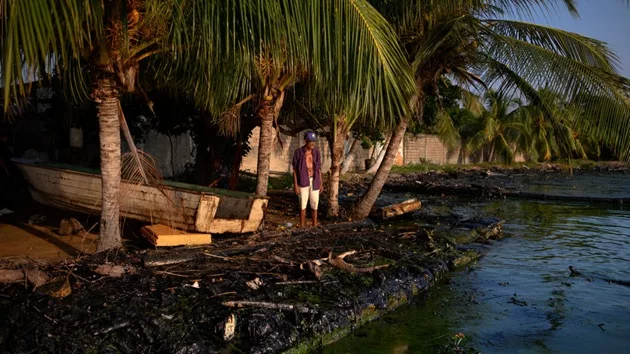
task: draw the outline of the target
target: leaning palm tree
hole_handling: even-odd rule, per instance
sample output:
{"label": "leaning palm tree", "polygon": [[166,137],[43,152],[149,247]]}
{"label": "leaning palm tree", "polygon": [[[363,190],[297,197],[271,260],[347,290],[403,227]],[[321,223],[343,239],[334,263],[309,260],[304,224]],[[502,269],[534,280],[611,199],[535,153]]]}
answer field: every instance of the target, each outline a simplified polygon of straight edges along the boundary
{"label": "leaning palm tree", "polygon": [[308,106],[317,106],[325,117],[331,117],[325,122],[319,122],[322,129],[329,132],[332,159],[329,201],[333,209],[332,216],[338,213],[337,195],[344,140],[354,123],[365,117],[380,117],[369,122],[376,125],[395,121],[396,117],[407,112],[406,100],[413,90],[412,77],[395,33],[388,22],[365,0],[309,0],[296,3],[307,8],[310,17],[293,19],[301,26],[299,30],[303,36],[311,40],[306,44],[309,54],[303,57],[303,66],[289,67],[285,59],[266,60],[261,67],[269,70],[259,70],[260,85],[256,95],[260,102],[257,114],[261,121],[256,194],[266,195],[274,123],[284,102],[284,94],[287,87],[301,79],[306,87],[303,91],[307,96]]}
{"label": "leaning palm tree", "polygon": [[[608,99],[607,104],[602,100],[592,102],[585,110],[595,126],[599,137],[612,141],[620,151],[630,151],[630,105],[627,94],[630,87],[628,80],[618,74],[619,61],[604,43],[573,33],[531,23],[501,18],[505,11],[514,15],[530,14],[533,10],[554,11],[558,3],[577,16],[575,0],[520,0],[467,0],[448,2],[425,0],[403,0],[399,1],[373,0],[374,4],[392,21],[399,33],[416,78],[417,92],[409,104],[417,112],[422,112],[422,105],[428,90],[435,90],[437,80],[444,75],[450,75],[462,83],[466,83],[482,90],[486,87],[496,87],[497,91],[507,96],[519,95],[540,107],[548,114],[552,114],[548,103],[538,95],[538,88],[545,87],[568,100],[581,93],[588,93]],[[401,118],[388,147],[386,157],[367,191],[358,201],[353,212],[355,219],[367,216],[386,180],[399,145],[411,116]]]}

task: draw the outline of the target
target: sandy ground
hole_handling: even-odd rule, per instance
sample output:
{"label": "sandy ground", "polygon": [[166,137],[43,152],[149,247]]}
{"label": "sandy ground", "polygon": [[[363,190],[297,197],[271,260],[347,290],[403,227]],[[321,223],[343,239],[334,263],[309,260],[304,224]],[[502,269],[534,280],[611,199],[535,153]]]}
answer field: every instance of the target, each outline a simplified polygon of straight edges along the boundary
{"label": "sandy ground", "polygon": [[90,233],[79,235],[60,236],[50,227],[17,223],[4,223],[0,222],[0,258],[21,262],[19,261],[31,260],[35,259],[42,262],[56,262],[71,257],[73,258],[85,253],[93,253],[96,248],[96,241],[97,235]]}

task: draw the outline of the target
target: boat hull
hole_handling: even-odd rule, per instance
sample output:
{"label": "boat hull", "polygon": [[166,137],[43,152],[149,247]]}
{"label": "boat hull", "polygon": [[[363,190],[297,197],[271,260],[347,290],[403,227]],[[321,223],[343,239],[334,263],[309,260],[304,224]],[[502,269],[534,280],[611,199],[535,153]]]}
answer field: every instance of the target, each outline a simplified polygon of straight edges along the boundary
{"label": "boat hull", "polygon": [[[248,194],[235,192],[217,193],[210,192],[208,188],[179,184],[175,187],[166,185],[159,188],[122,181],[121,186],[120,210],[121,216],[154,224],[163,224],[184,230],[218,234],[225,233],[246,233],[256,231],[261,225],[267,203],[267,198],[259,198]],[[38,203],[64,209],[93,214],[98,214],[101,210],[101,180],[100,175],[21,160],[14,160],[28,182],[31,195]],[[190,190],[181,186],[190,186]]]}

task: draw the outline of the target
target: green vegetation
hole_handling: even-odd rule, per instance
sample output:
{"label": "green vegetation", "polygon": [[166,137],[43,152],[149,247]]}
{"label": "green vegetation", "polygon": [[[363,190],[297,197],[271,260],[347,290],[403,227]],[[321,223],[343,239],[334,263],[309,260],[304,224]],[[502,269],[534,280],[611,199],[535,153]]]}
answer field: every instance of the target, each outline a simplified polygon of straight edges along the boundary
{"label": "green vegetation", "polygon": [[[480,163],[463,165],[455,164],[437,164],[429,163],[411,164],[403,166],[393,166],[391,173],[402,174],[422,173],[434,171],[449,173],[464,170],[487,170],[497,166],[508,169],[534,169],[546,167],[547,164],[539,162],[523,162],[508,164],[486,162]],[[572,159],[560,159],[553,162],[553,166],[557,167],[564,171],[568,171],[572,169],[590,170],[599,165],[598,162],[590,160]]]}
{"label": "green vegetation", "polygon": [[588,99],[583,95],[571,101],[565,101],[558,95],[544,88],[537,93],[547,104],[544,108],[537,104],[526,104],[520,99],[510,98],[498,92],[488,90],[482,98],[468,91],[461,92],[462,105],[449,108],[436,124],[436,132],[444,142],[452,147],[461,139],[463,149],[468,153],[477,154],[477,160],[510,164],[514,163],[516,155],[520,154],[529,161],[549,161],[561,159],[600,159],[603,149],[609,147],[594,129],[589,129],[581,117],[587,113],[581,107],[581,100]]}

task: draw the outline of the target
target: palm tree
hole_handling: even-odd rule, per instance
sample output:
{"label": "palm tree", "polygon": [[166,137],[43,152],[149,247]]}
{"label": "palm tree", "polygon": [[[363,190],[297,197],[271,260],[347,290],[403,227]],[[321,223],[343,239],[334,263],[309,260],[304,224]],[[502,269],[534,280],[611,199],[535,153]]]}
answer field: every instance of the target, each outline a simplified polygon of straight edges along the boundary
{"label": "palm tree", "polygon": [[[119,222],[119,189],[121,177],[121,147],[120,136],[122,113],[119,97],[122,93],[136,93],[146,98],[138,82],[141,63],[145,66],[143,71],[156,77],[170,80],[174,86],[193,92],[193,88],[213,82],[213,89],[222,93],[195,97],[199,104],[219,111],[243,91],[237,85],[247,73],[246,68],[234,76],[221,70],[226,63],[241,62],[257,53],[259,42],[273,43],[266,48],[269,53],[278,53],[293,49],[299,45],[286,36],[283,28],[278,27],[278,18],[260,16],[261,12],[278,16],[276,4],[269,2],[231,2],[229,6],[222,1],[183,2],[175,0],[154,0],[74,1],[52,2],[3,0],[0,5],[2,13],[2,75],[5,101],[26,94],[30,87],[27,83],[36,72],[59,72],[73,96],[79,99],[88,97],[96,103],[98,112],[101,154],[102,194],[102,210],[100,224],[100,237],[97,250],[101,251],[121,245]],[[267,31],[251,31],[262,27]]]}
{"label": "palm tree", "polygon": [[56,71],[61,74],[75,98],[90,97],[97,105],[101,140],[102,210],[98,251],[120,246],[118,198],[120,181],[120,120],[122,116],[119,100],[120,93],[136,93],[146,97],[137,83],[140,69],[160,85],[192,98],[201,107],[220,117],[231,105],[237,107],[255,91],[258,116],[262,124],[257,194],[266,194],[269,155],[271,148],[270,127],[282,104],[284,89],[305,71],[316,85],[318,92],[325,92],[334,104],[351,114],[366,113],[388,117],[406,114],[405,95],[411,88],[408,72],[394,33],[382,16],[365,0],[320,0],[298,1],[285,0],[241,1],[216,0],[183,2],[178,0],[72,0],[61,2],[2,0],[2,76],[5,102],[24,94],[30,89],[28,82],[32,73]]}
{"label": "palm tree", "polygon": [[[435,90],[437,79],[446,74],[478,88],[497,87],[497,91],[506,96],[520,95],[551,114],[549,106],[538,94],[537,88],[545,86],[567,100],[585,92],[606,97],[611,105],[594,102],[587,107],[588,116],[598,128],[597,135],[615,142],[619,151],[628,151],[630,147],[630,112],[630,106],[626,94],[630,86],[628,80],[618,75],[618,59],[602,42],[573,33],[531,23],[499,18],[506,12],[517,15],[537,10],[552,11],[559,2],[572,14],[578,15],[574,0],[555,1],[535,0],[517,1],[501,0],[457,1],[405,0],[399,1],[373,0],[373,2],[396,27],[405,48],[416,79],[417,93],[409,103],[419,117],[428,90]],[[404,135],[410,116],[401,118],[388,147],[386,157],[367,191],[355,205],[353,214],[356,219],[367,216],[388,176],[399,144]]]}
{"label": "palm tree", "polygon": [[483,148],[486,150],[486,160],[492,162],[499,156],[504,163],[513,163],[517,152],[527,153],[530,145],[530,140],[528,126],[523,120],[522,102],[518,99],[507,99],[501,95],[489,90],[486,94],[486,99],[489,109],[483,111],[479,117],[481,124],[481,129],[469,139],[466,146],[466,150],[470,152],[475,152]]}

